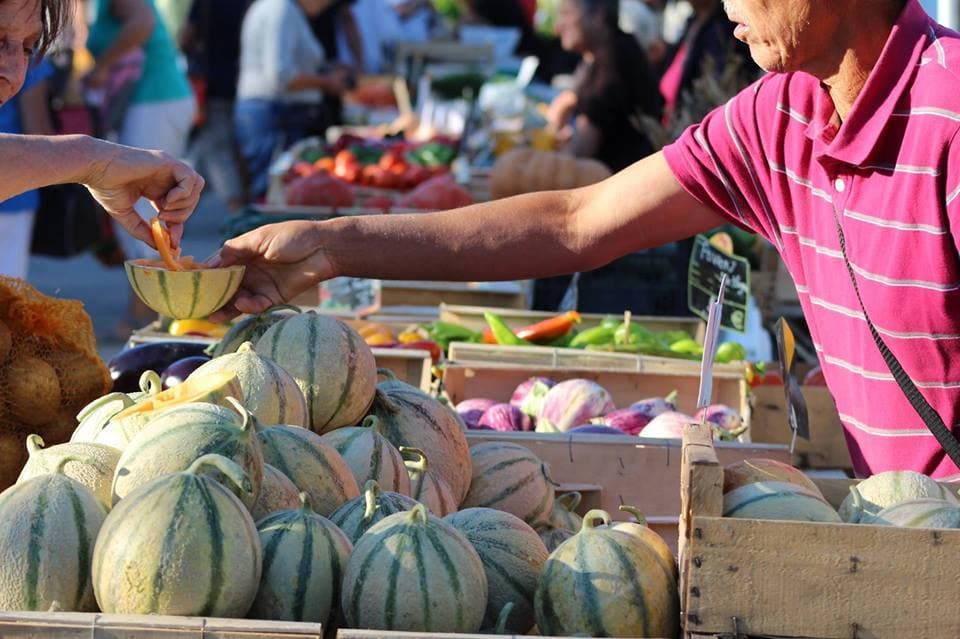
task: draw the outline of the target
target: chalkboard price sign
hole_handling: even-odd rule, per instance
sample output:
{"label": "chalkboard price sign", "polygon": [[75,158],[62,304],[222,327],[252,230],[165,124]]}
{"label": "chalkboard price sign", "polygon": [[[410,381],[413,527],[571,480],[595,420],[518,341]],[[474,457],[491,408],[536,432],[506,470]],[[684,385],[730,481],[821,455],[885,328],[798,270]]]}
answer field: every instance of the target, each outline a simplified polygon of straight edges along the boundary
{"label": "chalkboard price sign", "polygon": [[380,280],[360,278],[340,277],[322,282],[320,289],[320,310],[324,312],[353,317],[360,317],[375,312],[379,309],[381,300],[381,289]]}
{"label": "chalkboard price sign", "polygon": [[739,332],[745,332],[747,307],[750,290],[750,267],[748,259],[725,253],[712,246],[706,236],[698,235],[695,239],[688,270],[688,307],[696,315],[705,320],[708,316],[710,300],[717,295],[722,276],[727,275],[727,285],[721,319],[721,327]]}

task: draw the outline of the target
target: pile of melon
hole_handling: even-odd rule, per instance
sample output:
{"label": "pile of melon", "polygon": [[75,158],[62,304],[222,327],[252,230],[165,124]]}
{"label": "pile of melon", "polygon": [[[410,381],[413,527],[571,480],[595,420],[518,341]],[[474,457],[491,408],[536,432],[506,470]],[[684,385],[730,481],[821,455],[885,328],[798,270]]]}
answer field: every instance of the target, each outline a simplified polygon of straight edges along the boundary
{"label": "pile of melon", "polygon": [[71,442],[49,447],[36,435],[26,441],[30,456],[16,484],[0,496],[0,610],[59,610],[293,620],[366,629],[472,633],[482,630],[576,636],[674,636],[680,627],[676,566],[667,545],[642,522],[613,524],[603,510],[576,515],[579,494],[557,495],[547,466],[523,445],[493,442],[468,447],[463,421],[447,405],[396,379],[379,380],[371,351],[355,331],[333,317],[306,313],[280,316],[265,329],[260,323],[239,323],[210,360],[179,385],[162,391],[155,373],[145,373],[138,393],[109,393],[81,410]]}
{"label": "pile of melon", "polygon": [[726,466],[724,475],[723,517],[880,525],[921,528],[960,528],[960,502],[955,491],[922,474],[911,471],[888,471],[879,473],[849,487],[849,491],[837,509],[830,503],[816,484],[798,469],[783,463],[767,459],[750,459]]}

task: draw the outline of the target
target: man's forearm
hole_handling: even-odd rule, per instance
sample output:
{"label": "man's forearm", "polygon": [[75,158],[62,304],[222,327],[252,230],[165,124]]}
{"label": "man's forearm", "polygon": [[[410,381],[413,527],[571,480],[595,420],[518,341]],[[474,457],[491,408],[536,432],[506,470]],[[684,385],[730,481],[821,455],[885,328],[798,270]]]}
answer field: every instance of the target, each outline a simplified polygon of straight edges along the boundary
{"label": "man's forearm", "polygon": [[489,281],[540,277],[572,272],[586,267],[590,256],[580,249],[574,228],[577,192],[543,192],[475,205],[453,211],[421,215],[393,215],[345,217],[318,224],[318,243],[341,275],[387,279],[439,279],[453,281]]}
{"label": "man's forearm", "polygon": [[105,158],[104,150],[111,145],[85,136],[77,135],[58,136],[54,137],[0,134],[0,165],[3,169],[3,177],[0,181],[0,201],[21,193],[48,185],[83,181]]}

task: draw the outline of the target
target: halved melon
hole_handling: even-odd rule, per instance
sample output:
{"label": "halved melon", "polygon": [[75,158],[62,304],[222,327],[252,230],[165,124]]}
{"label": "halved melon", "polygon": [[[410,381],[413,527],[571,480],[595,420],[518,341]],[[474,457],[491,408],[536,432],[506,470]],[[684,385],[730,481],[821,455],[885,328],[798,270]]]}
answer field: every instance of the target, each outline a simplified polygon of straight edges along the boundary
{"label": "halved melon", "polygon": [[136,415],[141,415],[158,411],[184,403],[199,402],[218,404],[228,408],[234,408],[225,400],[231,396],[242,403],[244,399],[236,373],[232,371],[220,371],[197,377],[191,377],[180,384],[157,394],[129,407],[118,413],[114,419],[123,420]]}
{"label": "halved melon", "polygon": [[127,260],[124,265],[130,283],[136,295],[150,308],[160,314],[175,319],[193,319],[204,318],[223,307],[238,290],[245,269],[242,265],[223,268],[208,268],[191,263],[177,263],[181,270],[170,270],[165,264],[142,260]]}

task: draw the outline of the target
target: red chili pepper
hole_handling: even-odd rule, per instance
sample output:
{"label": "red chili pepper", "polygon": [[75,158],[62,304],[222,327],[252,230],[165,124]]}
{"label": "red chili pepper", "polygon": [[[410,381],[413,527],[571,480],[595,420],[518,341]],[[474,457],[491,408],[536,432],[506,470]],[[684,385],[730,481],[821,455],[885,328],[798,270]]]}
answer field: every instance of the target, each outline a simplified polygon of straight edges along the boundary
{"label": "red chili pepper", "polygon": [[[563,337],[577,324],[581,322],[581,315],[575,311],[571,311],[513,331],[517,337],[535,343],[548,343]],[[483,343],[498,344],[490,329],[486,329],[483,333]]]}

